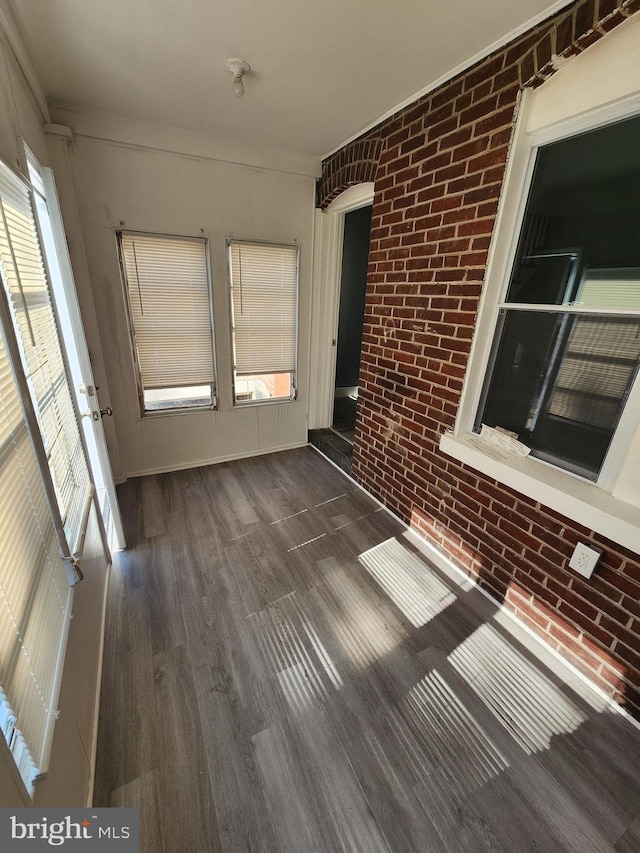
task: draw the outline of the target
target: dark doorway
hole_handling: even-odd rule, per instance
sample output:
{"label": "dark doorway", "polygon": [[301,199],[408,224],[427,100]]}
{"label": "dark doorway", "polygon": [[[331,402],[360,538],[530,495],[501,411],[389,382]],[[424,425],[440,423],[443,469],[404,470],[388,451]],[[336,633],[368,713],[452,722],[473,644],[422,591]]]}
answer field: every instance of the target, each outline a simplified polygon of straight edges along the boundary
{"label": "dark doorway", "polygon": [[372,205],[349,212],[345,217],[337,345],[334,407],[332,428],[352,444],[354,435],[360,359],[371,227]]}

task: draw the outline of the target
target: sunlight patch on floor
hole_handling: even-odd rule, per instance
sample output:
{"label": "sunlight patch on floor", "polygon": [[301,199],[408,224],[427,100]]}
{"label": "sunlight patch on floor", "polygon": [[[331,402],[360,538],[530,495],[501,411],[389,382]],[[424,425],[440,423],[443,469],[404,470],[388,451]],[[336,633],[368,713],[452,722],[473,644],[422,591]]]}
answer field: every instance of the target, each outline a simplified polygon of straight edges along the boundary
{"label": "sunlight patch on floor", "polygon": [[281,690],[289,706],[295,711],[303,711],[329,696],[331,691],[341,689],[342,680],[335,665],[322,641],[318,630],[294,594],[290,594],[268,608],[250,617],[254,625],[260,646],[270,668],[276,677]]}
{"label": "sunlight patch on floor", "polygon": [[520,745],[529,754],[549,748],[553,736],[567,734],[576,730],[587,719],[560,688],[540,672],[539,668],[514,648],[510,639],[503,637],[491,624],[483,624],[452,652],[448,659],[454,669],[469,685]]}
{"label": "sunlight patch on floor", "polygon": [[481,786],[508,767],[508,761],[490,739],[438,671],[432,671],[410,690],[399,705],[400,712],[408,723],[434,768],[444,768],[449,776],[464,790],[471,790]]}
{"label": "sunlight patch on floor", "polygon": [[406,548],[397,539],[391,538],[360,555],[359,561],[411,623],[415,627],[422,627],[456,600],[456,595],[432,572],[427,564],[417,555]]}
{"label": "sunlight patch on floor", "polygon": [[378,608],[372,595],[367,598],[365,590],[338,568],[330,569],[335,563],[334,558],[326,558],[317,563],[324,575],[324,584],[320,585],[315,592],[323,611],[323,615],[336,638],[352,662],[359,668],[372,664],[398,646],[402,638],[390,630]]}

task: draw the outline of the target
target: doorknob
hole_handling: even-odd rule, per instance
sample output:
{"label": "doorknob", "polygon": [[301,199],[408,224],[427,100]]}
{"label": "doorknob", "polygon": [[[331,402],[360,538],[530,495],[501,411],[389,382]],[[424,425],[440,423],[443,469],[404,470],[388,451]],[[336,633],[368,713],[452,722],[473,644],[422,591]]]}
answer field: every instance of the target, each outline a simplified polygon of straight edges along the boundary
{"label": "doorknob", "polygon": [[112,416],[113,412],[111,408],[112,407],[107,407],[103,409],[100,409],[100,415],[103,419],[106,416]]}

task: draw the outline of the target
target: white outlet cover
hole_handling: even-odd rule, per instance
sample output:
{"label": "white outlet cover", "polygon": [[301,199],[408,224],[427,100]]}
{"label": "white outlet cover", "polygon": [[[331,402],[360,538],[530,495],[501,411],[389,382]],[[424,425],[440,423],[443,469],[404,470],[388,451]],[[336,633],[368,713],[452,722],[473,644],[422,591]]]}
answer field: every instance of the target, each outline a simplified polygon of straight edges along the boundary
{"label": "white outlet cover", "polygon": [[591,577],[602,552],[595,548],[586,545],[578,542],[569,563],[569,567],[581,575],[587,578]]}

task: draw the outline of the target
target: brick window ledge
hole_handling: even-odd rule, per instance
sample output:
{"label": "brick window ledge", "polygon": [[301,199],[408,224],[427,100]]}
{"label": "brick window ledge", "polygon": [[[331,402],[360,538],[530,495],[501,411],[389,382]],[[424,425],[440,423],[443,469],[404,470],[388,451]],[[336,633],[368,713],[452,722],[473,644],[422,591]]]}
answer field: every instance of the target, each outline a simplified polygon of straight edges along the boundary
{"label": "brick window ledge", "polygon": [[513,456],[499,460],[484,452],[474,444],[476,437],[467,434],[455,435],[447,432],[440,439],[440,450],[445,454],[580,524],[635,552],[640,554],[640,508],[617,498],[597,486],[533,458]]}

